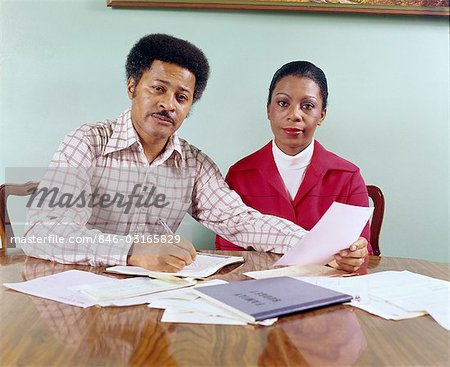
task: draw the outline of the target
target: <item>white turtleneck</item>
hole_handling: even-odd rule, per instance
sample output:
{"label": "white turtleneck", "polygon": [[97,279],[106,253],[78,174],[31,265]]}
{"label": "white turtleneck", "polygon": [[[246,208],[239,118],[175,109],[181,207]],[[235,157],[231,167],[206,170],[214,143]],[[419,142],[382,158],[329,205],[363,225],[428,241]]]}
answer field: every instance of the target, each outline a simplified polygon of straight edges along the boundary
{"label": "white turtleneck", "polygon": [[313,155],[314,147],[314,139],[310,145],[301,152],[294,156],[291,156],[286,154],[278,148],[274,140],[272,142],[272,149],[274,160],[285,186],[289,193],[292,200],[294,199],[303,180],[306,170],[310,163]]}

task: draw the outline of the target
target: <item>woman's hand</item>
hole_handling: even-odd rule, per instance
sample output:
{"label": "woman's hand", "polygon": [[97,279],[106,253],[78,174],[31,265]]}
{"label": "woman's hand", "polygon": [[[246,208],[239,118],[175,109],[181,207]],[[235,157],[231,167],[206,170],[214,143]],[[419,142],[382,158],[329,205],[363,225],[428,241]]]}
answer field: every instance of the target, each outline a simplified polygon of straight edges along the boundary
{"label": "woman's hand", "polygon": [[369,242],[364,238],[360,237],[357,241],[350,245],[348,249],[341,250],[338,254],[335,255],[336,269],[343,270],[349,272],[356,272],[361,266],[364,263],[365,259],[368,255],[368,251],[367,247]]}

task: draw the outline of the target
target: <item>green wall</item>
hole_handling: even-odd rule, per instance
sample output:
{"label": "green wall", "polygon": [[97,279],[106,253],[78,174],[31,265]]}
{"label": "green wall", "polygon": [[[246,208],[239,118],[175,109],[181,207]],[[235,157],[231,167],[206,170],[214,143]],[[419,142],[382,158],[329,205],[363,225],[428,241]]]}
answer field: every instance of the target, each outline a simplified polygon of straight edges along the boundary
{"label": "green wall", "polygon": [[[224,174],[232,163],[261,146],[272,137],[265,115],[265,98],[271,75],[282,63],[297,59],[307,59],[323,68],[329,80],[330,97],[327,121],[318,131],[317,138],[328,148],[359,165],[367,182],[383,187],[387,203],[381,243],[383,255],[449,261],[448,169],[449,165],[449,26],[446,18],[262,12],[119,9],[106,8],[106,0],[47,1],[1,0],[0,16],[1,38],[0,62],[1,182],[5,179],[5,167],[46,167],[62,136],[79,124],[115,117],[129,105],[125,88],[124,61],[133,43],[144,34],[162,32],[190,40],[204,50],[212,65],[212,74],[205,94],[181,128],[181,135],[210,155],[219,165]],[[211,247],[213,235],[188,219],[180,230],[200,247]]]}

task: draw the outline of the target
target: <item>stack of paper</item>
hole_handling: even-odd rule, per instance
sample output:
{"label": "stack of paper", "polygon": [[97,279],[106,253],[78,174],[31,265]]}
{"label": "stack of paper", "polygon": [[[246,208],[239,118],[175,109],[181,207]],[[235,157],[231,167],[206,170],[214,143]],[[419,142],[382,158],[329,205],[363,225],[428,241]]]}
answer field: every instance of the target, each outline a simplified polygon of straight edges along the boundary
{"label": "stack of paper", "polygon": [[194,285],[196,282],[192,280],[175,278],[177,282],[168,282],[155,279],[144,279],[140,278],[122,279],[118,279],[107,277],[89,272],[77,270],[70,270],[64,272],[42,277],[27,281],[18,283],[4,283],[5,287],[24,293],[48,299],[67,304],[85,308],[95,305],[108,306],[124,306],[148,303],[150,301],[158,298],[160,294],[165,294],[170,295],[178,290],[170,290]]}
{"label": "stack of paper", "polygon": [[450,330],[449,302],[450,298],[450,282],[429,277],[407,271],[389,271],[348,278],[304,277],[295,277],[298,279],[328,288],[350,294],[354,297],[350,304],[371,313],[387,319],[398,320],[430,314],[444,329]]}
{"label": "stack of paper", "polygon": [[[209,301],[199,297],[190,287],[177,294],[183,298],[173,297],[162,298],[152,301],[148,306],[149,308],[164,309],[164,313],[161,319],[162,322],[183,323],[215,324],[238,325],[246,325],[248,322],[234,313]],[[196,287],[202,287],[227,283],[226,281],[220,280],[213,280]],[[256,323],[256,324],[268,326],[272,324],[278,320],[274,318],[272,319],[264,320]]]}
{"label": "stack of paper", "polygon": [[[247,322],[223,309],[202,299],[189,288],[197,282],[193,280],[174,278],[176,281],[144,278],[117,279],[79,270],[67,271],[18,283],[5,283],[4,287],[24,293],[79,307],[87,308],[95,305],[104,306],[127,306],[151,303],[150,308],[166,309],[161,322],[173,322],[215,324],[246,325]],[[213,280],[202,285],[206,286],[227,283],[222,280]],[[277,319],[265,320],[258,324],[265,325],[272,325]]]}

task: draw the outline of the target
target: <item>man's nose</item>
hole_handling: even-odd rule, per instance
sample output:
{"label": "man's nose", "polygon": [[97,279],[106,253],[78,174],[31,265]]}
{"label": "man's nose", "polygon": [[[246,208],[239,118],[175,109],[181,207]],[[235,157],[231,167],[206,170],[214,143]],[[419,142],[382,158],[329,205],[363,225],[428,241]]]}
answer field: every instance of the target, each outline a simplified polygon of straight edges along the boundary
{"label": "man's nose", "polygon": [[168,93],[166,93],[160,97],[159,103],[159,107],[165,110],[172,111],[174,111],[175,107],[175,96]]}

